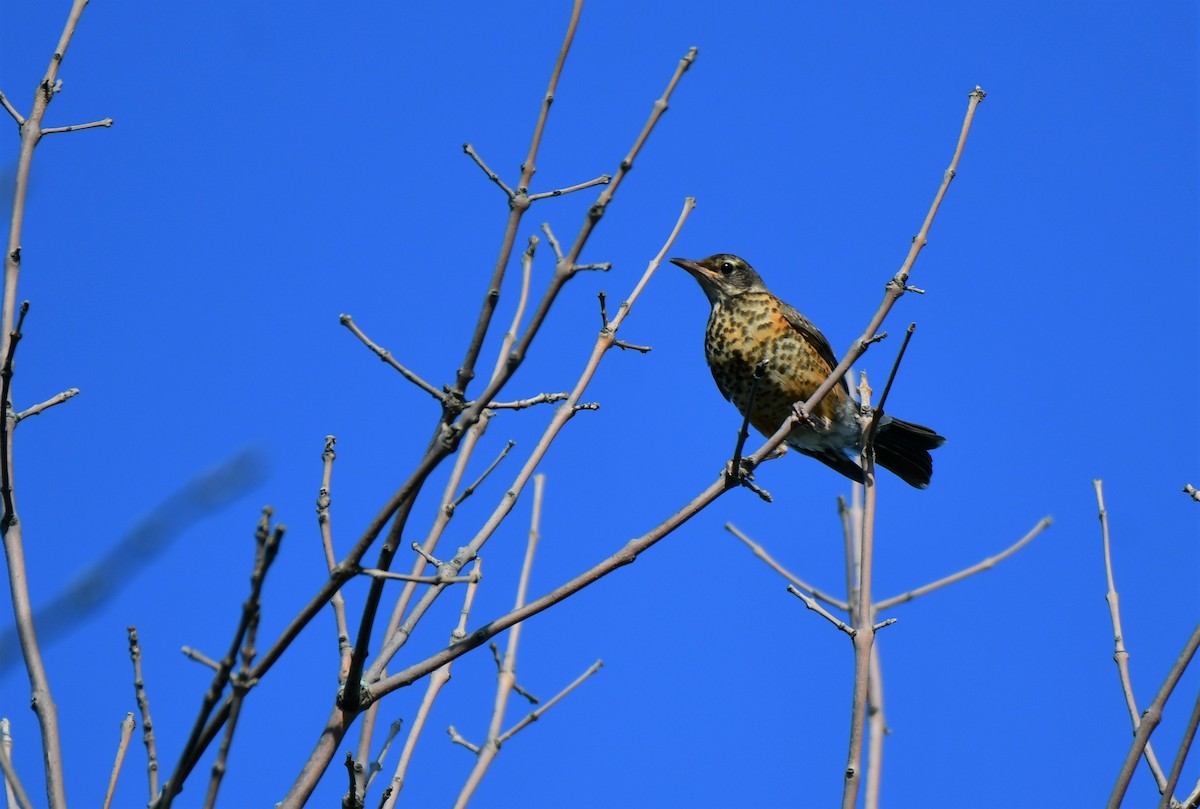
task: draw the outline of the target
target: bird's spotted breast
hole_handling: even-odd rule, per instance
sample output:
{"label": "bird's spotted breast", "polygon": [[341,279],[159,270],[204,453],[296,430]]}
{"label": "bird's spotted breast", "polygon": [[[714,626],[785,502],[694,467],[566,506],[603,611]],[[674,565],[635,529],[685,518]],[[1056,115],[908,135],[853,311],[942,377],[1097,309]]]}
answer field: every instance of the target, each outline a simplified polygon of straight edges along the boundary
{"label": "bird's spotted breast", "polygon": [[[807,399],[832,370],[815,349],[785,318],[776,299],[767,292],[732,296],[714,305],[707,326],[705,343],[706,357],[719,389],[745,415],[754,383],[754,371],[765,360],[766,368],[753,399],[750,423],[763,434],[770,435],[789,417],[792,403]],[[846,394],[839,385],[821,401],[814,416],[833,419]]]}

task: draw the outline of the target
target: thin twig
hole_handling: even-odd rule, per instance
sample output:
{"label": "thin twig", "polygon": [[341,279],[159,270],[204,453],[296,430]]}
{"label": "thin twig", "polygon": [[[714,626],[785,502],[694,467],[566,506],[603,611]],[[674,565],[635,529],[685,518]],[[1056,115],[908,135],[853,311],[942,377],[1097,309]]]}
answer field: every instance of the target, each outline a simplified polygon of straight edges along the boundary
{"label": "thin twig", "polygon": [[38,415],[46,410],[75,396],[80,392],[78,388],[70,388],[45,401],[30,407],[16,414],[13,419],[14,425],[29,417]]}
{"label": "thin twig", "polygon": [[967,568],[938,580],[906,592],[877,602],[875,608],[878,613],[898,604],[904,603],[979,573],[990,569],[1014,554],[1038,536],[1052,524],[1052,517],[1046,516],[1041,519],[1025,536],[1003,551]]}
{"label": "thin twig", "polygon": [[[336,565],[336,558],[334,553],[331,520],[331,485],[333,464],[336,459],[336,436],[327,434],[322,454],[323,468],[321,485],[317,501],[317,512],[320,533],[328,571],[332,573]],[[349,667],[351,647],[345,609],[345,600],[340,590],[330,598],[330,605],[334,615],[339,659],[339,681],[345,677]]]}
{"label": "thin twig", "polygon": [[571,683],[544,704],[523,718],[515,725],[499,737],[498,744],[504,743],[523,728],[536,721],[548,710],[599,670],[603,665],[602,660],[598,660]]}
{"label": "thin twig", "polygon": [[[1093,482],[1096,495],[1101,528],[1107,588],[1105,598],[1108,605],[1114,634],[1114,650],[1113,659],[1117,667],[1122,690],[1135,734],[1143,717],[1138,709],[1129,668],[1129,654],[1126,648],[1121,622],[1118,593],[1115,587],[1107,511],[1104,503],[1102,481],[1096,478]],[[1147,743],[1145,750],[1146,761],[1160,792],[1165,790],[1167,780],[1151,746]]]}
{"label": "thin twig", "polygon": [[445,394],[397,361],[391,352],[371,340],[354,322],[351,316],[347,314],[341,314],[338,321],[348,329],[383,361],[399,372],[404,377],[428,393],[440,402],[444,401]]}
{"label": "thin twig", "polygon": [[559,196],[598,185],[608,184],[612,180],[611,176],[607,174],[603,174],[598,177],[588,181],[560,189],[528,195],[531,202],[541,199]]}
{"label": "thin twig", "polygon": [[129,712],[121,724],[121,733],[113,767],[103,803],[102,809],[110,808],[117,781],[132,733],[136,725],[133,713]]}
{"label": "thin twig", "polygon": [[136,627],[130,625],[127,629],[130,655],[134,672],[135,699],[140,713],[143,732],[143,741],[147,754],[147,773],[150,801],[154,801],[158,794],[158,783],[159,767],[150,708],[142,671],[140,647]]}
{"label": "thin twig", "polygon": [[499,454],[474,482],[467,486],[457,498],[450,504],[449,508],[455,509],[465,501],[478,488],[503,460],[515,445],[515,441],[510,439],[506,444]]}
{"label": "thin twig", "polygon": [[[430,675],[425,694],[412,721],[389,788],[393,791],[388,799],[381,805],[383,809],[392,809],[399,797],[400,792],[403,787],[413,752],[437,696],[441,689],[450,679],[450,662],[448,661]],[[461,641],[466,635],[466,627],[478,582],[467,585],[457,627],[451,632],[450,645]],[[481,560],[476,559],[473,568],[473,572],[478,580],[481,576]]]}
{"label": "thin twig", "polygon": [[[252,642],[261,606],[261,592],[266,576],[276,555],[286,528],[281,523],[271,527],[272,508],[264,507],[255,532],[256,552],[250,580],[250,591],[242,606],[242,611],[226,654],[221,660],[206,692],[191,732],[171,776],[164,782],[162,791],[154,805],[158,809],[166,809],[181,790],[183,774],[189,771],[194,757],[208,744],[203,741],[206,734],[209,716],[216,706],[231,678],[232,671],[240,653],[245,654],[248,634]],[[227,724],[232,716],[235,702],[241,704],[236,692],[240,688],[247,689],[260,678],[247,664],[247,672],[240,672],[231,697],[226,703],[230,711],[222,725]]]}
{"label": "thin twig", "polygon": [[569,394],[566,392],[558,392],[554,393],[542,393],[530,398],[506,402],[490,402],[487,409],[496,410],[505,409],[518,410],[544,403],[552,403],[562,401],[568,398]]}
{"label": "thin twig", "polygon": [[1200,491],[1191,484],[1189,483],[1183,487],[1182,491],[1196,501],[1200,502]]}
{"label": "thin twig", "polygon": [[0,422],[0,467],[2,471],[3,513],[0,523],[15,623],[30,685],[30,703],[37,717],[40,729],[47,805],[52,809],[63,809],[67,806],[57,711],[35,631],[24,554],[23,527],[17,518],[12,488],[15,465],[12,444],[14,421],[11,415],[10,377],[12,352],[20,329],[14,330],[20,271],[23,227],[33,154],[43,134],[42,123],[48,106],[63,85],[58,75],[87,0],[74,0],[62,32],[50,58],[46,72],[36,87],[29,115],[23,118],[5,97],[3,105],[20,127],[20,147],[13,180],[13,193],[7,241],[4,253],[4,279],[0,310],[0,356],[5,358],[4,394],[0,400],[5,412]]}
{"label": "thin twig", "polygon": [[1181,653],[1173,665],[1154,699],[1142,715],[1134,739],[1126,756],[1107,805],[1107,809],[1119,809],[1121,803],[1137,764],[1149,742],[1149,738],[1161,720],[1164,707],[1174,689],[1200,645],[1200,624],[1198,624],[1186,642]]}
{"label": "thin twig", "polygon": [[[516,682],[516,659],[521,636],[522,624],[516,624],[509,632],[508,643],[503,659],[498,661],[496,697],[485,741],[477,749],[477,759],[455,801],[455,809],[464,809],[493,761],[500,748],[503,722],[508,700]],[[514,609],[519,609],[525,604],[533,561],[540,539],[540,526],[544,494],[545,476],[537,473],[534,477],[534,491],[527,545],[516,594]],[[452,737],[456,735],[451,727]]]}
{"label": "thin twig", "polygon": [[793,585],[789,585],[786,590],[802,600],[807,608],[817,613],[826,619],[838,629],[853,638],[856,632],[854,628],[834,616],[826,610],[812,597]]}
{"label": "thin twig", "polygon": [[731,523],[726,523],[724,528],[749,547],[752,552],[774,570],[787,579],[798,589],[827,604],[849,614],[849,605],[802,580],[785,568],[766,551],[764,547],[750,538]]}
{"label": "thin twig", "polygon": [[24,124],[25,119],[11,103],[4,93],[0,92],[0,103],[9,113],[19,126]]}
{"label": "thin twig", "polygon": [[377,756],[370,763],[366,787],[369,789],[376,776],[382,771],[384,761],[392,743],[400,731],[403,723],[401,719],[396,719],[390,724],[388,732]]}
{"label": "thin twig", "polygon": [[362,569],[357,572],[372,578],[410,582],[420,584],[441,584],[472,583],[478,580],[475,575],[457,576],[448,576],[444,577],[439,575],[429,576],[424,576],[398,573],[375,569]]}
{"label": "thin twig", "polygon": [[114,122],[112,118],[107,118],[87,123],[49,128],[45,128],[41,130],[42,136],[46,135],[63,133],[102,127],[106,128],[112,126]]}
{"label": "thin twig", "polygon": [[219,669],[219,663],[202,652],[186,645],[181,648],[181,652],[186,657],[205,666],[214,670]]}
{"label": "thin twig", "polygon": [[3,776],[8,809],[32,809],[33,805],[28,797],[12,763],[12,737],[10,731],[10,723],[8,718],[2,718],[0,722],[0,772]]}
{"label": "thin twig", "polygon": [[1200,693],[1198,693],[1193,709],[1183,735],[1164,790],[1159,805],[1159,809],[1170,809],[1173,802],[1173,795],[1181,774],[1182,768],[1193,742],[1200,720]]}
{"label": "thin twig", "polygon": [[510,200],[516,196],[512,189],[508,187],[498,175],[488,167],[481,157],[470,143],[464,143],[463,147],[464,153],[471,157],[488,178],[500,188]]}

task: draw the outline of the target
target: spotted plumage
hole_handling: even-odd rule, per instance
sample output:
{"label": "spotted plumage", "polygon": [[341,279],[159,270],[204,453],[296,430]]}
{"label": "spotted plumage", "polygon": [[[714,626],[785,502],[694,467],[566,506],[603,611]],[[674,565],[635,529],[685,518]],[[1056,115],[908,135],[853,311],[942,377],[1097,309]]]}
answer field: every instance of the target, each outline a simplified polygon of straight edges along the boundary
{"label": "spotted plumage", "polygon": [[[732,254],[718,254],[699,261],[670,259],[697,279],[712,307],[705,334],[705,355],[720,392],[738,408],[758,431],[769,436],[789,417],[793,404],[807,400],[837,364],[836,356],[820,331],[797,310],[771,294],[751,265]],[[798,425],[789,435],[788,444],[858,482],[864,482],[863,471],[846,453],[857,452],[862,426],[860,412],[844,380],[840,380],[812,412],[813,427]],[[929,452],[946,440],[927,427],[884,416],[875,440],[876,462],[919,489],[928,486],[933,468]],[[755,389],[755,372],[762,362],[766,364]]]}

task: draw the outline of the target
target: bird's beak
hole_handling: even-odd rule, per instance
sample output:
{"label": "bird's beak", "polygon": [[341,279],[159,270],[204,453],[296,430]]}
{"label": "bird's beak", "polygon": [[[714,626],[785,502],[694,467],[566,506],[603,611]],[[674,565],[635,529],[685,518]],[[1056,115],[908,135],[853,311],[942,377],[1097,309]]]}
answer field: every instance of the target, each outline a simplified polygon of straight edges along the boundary
{"label": "bird's beak", "polygon": [[712,273],[696,261],[682,258],[671,258],[670,262],[683,269],[698,279],[710,277]]}

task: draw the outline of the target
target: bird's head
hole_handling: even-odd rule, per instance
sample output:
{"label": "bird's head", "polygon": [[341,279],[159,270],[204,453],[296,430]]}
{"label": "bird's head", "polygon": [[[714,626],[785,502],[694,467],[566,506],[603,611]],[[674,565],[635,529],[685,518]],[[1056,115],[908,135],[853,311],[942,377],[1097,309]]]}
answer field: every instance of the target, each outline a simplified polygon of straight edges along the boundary
{"label": "bird's head", "polygon": [[766,288],[760,277],[748,262],[736,255],[721,253],[697,261],[672,257],[671,262],[685,270],[695,278],[712,304],[716,304],[728,298],[750,292],[765,292]]}

